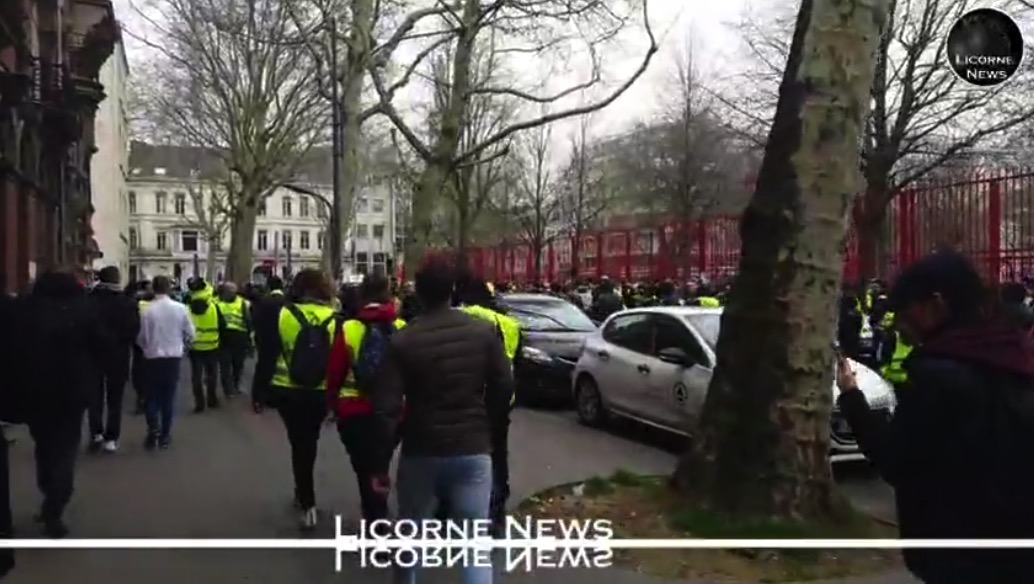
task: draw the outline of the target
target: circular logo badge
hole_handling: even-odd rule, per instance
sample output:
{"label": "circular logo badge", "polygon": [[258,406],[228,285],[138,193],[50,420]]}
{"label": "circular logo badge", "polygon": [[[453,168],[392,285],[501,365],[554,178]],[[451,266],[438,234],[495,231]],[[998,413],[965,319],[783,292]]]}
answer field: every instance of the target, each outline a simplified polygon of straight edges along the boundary
{"label": "circular logo badge", "polygon": [[1014,20],[1004,12],[990,8],[980,8],[968,12],[959,18],[951,28],[946,41],[946,55],[951,68],[961,81],[980,87],[991,87],[1004,83],[1017,73],[1024,55],[1024,43],[1020,29]]}

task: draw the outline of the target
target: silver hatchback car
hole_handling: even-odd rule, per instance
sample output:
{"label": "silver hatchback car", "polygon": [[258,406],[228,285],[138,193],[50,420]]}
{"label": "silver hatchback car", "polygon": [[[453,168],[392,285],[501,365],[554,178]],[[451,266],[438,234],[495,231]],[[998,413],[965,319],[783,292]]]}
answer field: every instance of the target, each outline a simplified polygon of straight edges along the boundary
{"label": "silver hatchback car", "polygon": [[[690,307],[651,307],[621,311],[609,317],[597,332],[587,338],[572,377],[573,395],[579,420],[588,425],[602,425],[610,415],[624,417],[671,432],[686,435],[701,413],[715,362],[715,348],[720,327],[721,309]],[[893,387],[875,372],[859,363],[852,362],[861,388],[872,407],[890,417],[896,404]],[[831,462],[865,460],[846,421],[834,410],[831,431]],[[831,390],[835,398],[839,391],[835,385]]]}

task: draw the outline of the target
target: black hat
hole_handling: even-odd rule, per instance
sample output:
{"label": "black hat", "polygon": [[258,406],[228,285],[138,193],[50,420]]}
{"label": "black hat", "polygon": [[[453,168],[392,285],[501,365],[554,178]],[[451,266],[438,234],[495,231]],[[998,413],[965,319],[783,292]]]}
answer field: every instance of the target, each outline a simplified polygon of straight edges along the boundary
{"label": "black hat", "polygon": [[952,309],[971,307],[980,303],[985,299],[986,290],[980,274],[966,257],[953,250],[945,250],[932,253],[905,268],[895,279],[889,298],[891,310],[898,312],[915,303],[931,299],[936,295],[940,295]]}

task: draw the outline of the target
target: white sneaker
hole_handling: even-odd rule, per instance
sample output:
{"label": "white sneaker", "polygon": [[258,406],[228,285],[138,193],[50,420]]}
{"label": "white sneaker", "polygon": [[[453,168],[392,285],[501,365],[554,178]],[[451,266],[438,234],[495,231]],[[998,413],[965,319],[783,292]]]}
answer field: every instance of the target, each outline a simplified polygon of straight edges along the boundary
{"label": "white sneaker", "polygon": [[108,453],[113,453],[117,452],[118,448],[118,442],[114,440],[106,440],[103,445],[103,450]]}
{"label": "white sneaker", "polygon": [[303,511],[301,517],[301,525],[302,529],[309,530],[313,529],[317,526],[318,518],[317,510],[314,506]]}
{"label": "white sneaker", "polygon": [[104,441],[103,435],[98,434],[91,436],[89,447],[90,452],[98,452],[103,447]]}

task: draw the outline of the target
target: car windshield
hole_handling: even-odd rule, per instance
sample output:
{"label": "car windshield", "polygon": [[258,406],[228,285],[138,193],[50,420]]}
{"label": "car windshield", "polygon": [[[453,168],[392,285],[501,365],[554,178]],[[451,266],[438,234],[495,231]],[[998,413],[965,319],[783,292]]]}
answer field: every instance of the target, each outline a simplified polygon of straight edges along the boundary
{"label": "car windshield", "polygon": [[517,301],[503,302],[503,306],[507,309],[509,315],[517,319],[525,330],[540,332],[589,332],[597,330],[595,324],[580,310],[572,304],[559,300],[536,300],[532,301],[523,300]]}
{"label": "car windshield", "polygon": [[684,315],[684,319],[695,329],[712,350],[716,350],[716,346],[720,328],[720,323],[721,315],[717,313],[711,314],[690,314]]}

